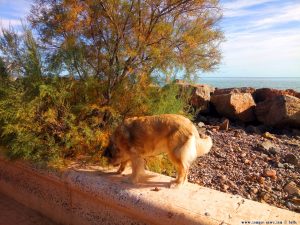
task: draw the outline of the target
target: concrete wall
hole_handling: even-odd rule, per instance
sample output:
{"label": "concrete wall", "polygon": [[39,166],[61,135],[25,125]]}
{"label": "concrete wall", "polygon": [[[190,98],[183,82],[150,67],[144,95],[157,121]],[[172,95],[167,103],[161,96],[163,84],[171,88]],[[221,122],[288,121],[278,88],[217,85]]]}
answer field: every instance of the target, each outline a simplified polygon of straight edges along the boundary
{"label": "concrete wall", "polygon": [[182,188],[173,190],[168,188],[169,177],[151,173],[153,176],[147,183],[139,185],[132,185],[122,182],[124,177],[99,168],[92,168],[85,170],[79,170],[69,169],[63,172],[52,172],[35,168],[29,164],[19,161],[12,162],[0,157],[0,191],[29,207],[40,212],[55,221],[62,224],[82,225],[103,224],[160,224],[165,225],[186,224],[241,224],[245,222],[276,222],[295,222],[300,225],[300,214],[245,199],[192,184],[188,184]]}

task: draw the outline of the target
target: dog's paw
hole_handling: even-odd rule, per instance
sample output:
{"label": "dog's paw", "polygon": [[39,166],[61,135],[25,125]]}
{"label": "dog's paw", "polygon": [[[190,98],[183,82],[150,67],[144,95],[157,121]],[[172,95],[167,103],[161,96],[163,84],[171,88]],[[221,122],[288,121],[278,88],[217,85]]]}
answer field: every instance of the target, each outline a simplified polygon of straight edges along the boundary
{"label": "dog's paw", "polygon": [[122,174],[124,171],[124,169],[118,169],[116,173],[118,174]]}
{"label": "dog's paw", "polygon": [[169,185],[170,189],[178,189],[182,187],[183,185],[183,183],[179,183],[175,181],[171,181],[170,183],[170,187]]}

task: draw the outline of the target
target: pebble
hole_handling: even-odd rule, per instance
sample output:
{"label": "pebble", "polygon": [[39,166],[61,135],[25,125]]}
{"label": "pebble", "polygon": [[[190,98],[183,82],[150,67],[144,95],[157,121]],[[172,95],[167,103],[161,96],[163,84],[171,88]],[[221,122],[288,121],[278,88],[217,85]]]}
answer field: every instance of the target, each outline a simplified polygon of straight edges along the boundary
{"label": "pebble", "polygon": [[290,195],[295,195],[293,194],[300,195],[300,191],[299,187],[297,187],[296,183],[292,181],[293,182],[290,182],[287,184],[286,185],[284,188],[284,192],[285,191]]}
{"label": "pebble", "polygon": [[297,157],[293,154],[290,153],[284,156],[284,161],[287,163],[289,163],[295,166],[299,165],[298,164],[298,160]]}
{"label": "pebble", "polygon": [[268,140],[266,141],[264,141],[256,146],[256,149],[263,152],[266,152],[271,148],[275,146]]}
{"label": "pebble", "polygon": [[[281,135],[278,127],[273,129],[276,134],[276,139],[273,140],[264,138],[261,134],[267,130],[267,128],[259,130],[263,131],[260,135],[255,133],[251,135],[243,131],[244,128],[232,121],[230,123],[230,128],[226,132],[215,129],[220,124],[220,120],[214,122],[210,122],[205,126],[209,132],[214,142],[211,152],[197,159],[197,162],[191,167],[189,179],[194,178],[195,183],[199,182],[201,185],[218,190],[224,191],[228,193],[240,195],[245,198],[249,198],[249,193],[253,200],[266,202],[272,206],[288,209],[287,202],[289,202],[295,206],[300,197],[295,194],[289,194],[284,189],[285,185],[292,181],[299,185],[300,171],[298,168],[300,161],[300,157],[298,157],[299,149],[295,144],[292,145],[288,143],[300,143],[300,138],[292,137],[289,135]],[[292,154],[297,157],[298,162],[298,166],[286,162],[284,158],[288,154]],[[267,196],[262,195],[261,199],[259,195],[260,192],[266,192]],[[274,172],[267,172],[267,170],[275,170],[276,176]],[[289,210],[296,211],[295,207]],[[212,128],[217,130],[212,132]],[[259,150],[256,146],[260,146]]]}
{"label": "pebble", "polygon": [[300,206],[300,198],[299,197],[295,197],[290,200],[295,204]]}
{"label": "pebble", "polygon": [[246,160],[245,158],[244,163],[249,165],[250,163],[251,165],[251,161],[247,159]]}
{"label": "pebble", "polygon": [[277,166],[279,168],[284,168],[285,167],[284,164],[280,163],[278,163]]}
{"label": "pebble", "polygon": [[269,132],[265,132],[262,136],[265,138],[273,140],[277,138],[276,137],[270,133]]}
{"label": "pebble", "polygon": [[227,191],[229,188],[229,186],[225,184],[222,184],[221,187],[223,191]]}
{"label": "pebble", "polygon": [[283,164],[285,168],[290,169],[294,169],[295,167],[295,166],[288,163],[285,163]]}
{"label": "pebble", "polygon": [[275,147],[271,147],[269,150],[269,154],[270,153],[274,155],[278,154],[280,151],[280,149]]}
{"label": "pebble", "polygon": [[259,177],[258,180],[260,184],[264,184],[265,180],[265,178],[263,177]]}
{"label": "pebble", "polygon": [[300,210],[300,206],[298,206],[294,204],[291,202],[287,202],[287,204],[286,204],[289,209],[292,210],[294,210],[297,211],[295,210],[299,211]]}
{"label": "pebble", "polygon": [[198,125],[198,127],[203,128],[201,127],[205,127],[205,124],[203,122],[199,122]]}
{"label": "pebble", "polygon": [[259,190],[256,188],[251,188],[251,192],[255,194],[257,194]]}
{"label": "pebble", "polygon": [[150,190],[153,191],[157,192],[161,190],[160,188],[156,187]]}
{"label": "pebble", "polygon": [[264,175],[267,177],[269,177],[273,179],[276,179],[276,174],[277,176],[276,170],[271,169],[267,169],[264,171]]}
{"label": "pebble", "polygon": [[224,130],[227,131],[229,127],[229,120],[227,119],[225,119],[222,124],[220,124],[219,128],[220,130]]}
{"label": "pebble", "polygon": [[267,201],[269,200],[271,196],[270,195],[270,194],[264,191],[263,191],[259,193],[259,196],[260,200]]}
{"label": "pebble", "polygon": [[234,137],[236,137],[240,138],[241,136],[240,132],[236,131],[234,131]]}

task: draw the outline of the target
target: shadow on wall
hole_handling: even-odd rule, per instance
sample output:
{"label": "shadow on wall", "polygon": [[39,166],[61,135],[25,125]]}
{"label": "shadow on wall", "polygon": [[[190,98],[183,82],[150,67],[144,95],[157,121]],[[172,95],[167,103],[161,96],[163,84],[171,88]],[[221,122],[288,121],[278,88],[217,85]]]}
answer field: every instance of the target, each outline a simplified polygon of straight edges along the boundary
{"label": "shadow on wall", "polygon": [[[154,173],[146,170],[146,174],[144,178],[141,182],[137,184],[133,184],[129,182],[128,181],[129,178],[131,174],[131,169],[130,167],[126,168],[126,169],[124,174],[120,174],[116,172],[110,171],[112,170],[106,171],[104,168],[103,170],[99,168],[98,170],[92,169],[94,170],[84,169],[69,169],[75,171],[84,175],[96,177],[102,176],[101,177],[109,176],[110,180],[114,183],[118,183],[118,184],[122,183],[122,187],[129,189],[149,188],[153,188],[153,191],[158,191],[159,189],[157,188],[169,188],[170,186],[170,182],[164,180],[158,181],[157,182],[157,177],[159,177]],[[172,177],[169,177],[171,182]],[[117,167],[113,169],[117,170]]]}

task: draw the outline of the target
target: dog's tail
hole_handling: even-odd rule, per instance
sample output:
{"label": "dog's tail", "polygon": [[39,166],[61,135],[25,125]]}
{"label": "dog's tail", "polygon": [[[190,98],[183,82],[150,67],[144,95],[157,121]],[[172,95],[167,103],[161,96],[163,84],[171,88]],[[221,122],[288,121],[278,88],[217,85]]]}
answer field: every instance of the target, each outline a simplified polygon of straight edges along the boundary
{"label": "dog's tail", "polygon": [[197,157],[199,157],[209,152],[213,144],[212,140],[210,136],[206,136],[206,134],[204,137],[200,137],[200,135],[197,139],[197,144],[196,142],[197,150]]}

